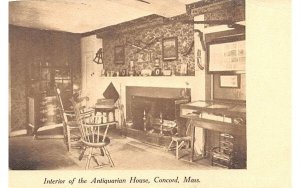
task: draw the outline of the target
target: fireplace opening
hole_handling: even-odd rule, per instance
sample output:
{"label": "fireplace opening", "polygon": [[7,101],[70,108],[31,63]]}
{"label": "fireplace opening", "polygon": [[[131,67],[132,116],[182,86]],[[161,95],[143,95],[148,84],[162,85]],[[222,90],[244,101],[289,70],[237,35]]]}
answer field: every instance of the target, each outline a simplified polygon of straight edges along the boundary
{"label": "fireplace opening", "polygon": [[[151,136],[170,137],[174,135],[181,135],[185,134],[186,128],[184,119],[180,118],[180,104],[187,103],[190,101],[190,95],[186,95],[186,93],[190,94],[190,89],[182,88],[175,88],[141,87],[126,87],[126,117],[131,123],[129,128],[140,132],[140,135],[146,134],[147,136]],[[185,91],[184,95],[181,94]]]}
{"label": "fireplace opening", "polygon": [[132,103],[132,108],[133,118],[132,120],[133,124],[133,128],[140,130],[149,131],[156,131],[160,129],[159,125],[164,124],[167,129],[168,127],[173,134],[177,133],[176,123],[175,100],[173,99],[169,99],[155,98],[147,97],[133,96]]}

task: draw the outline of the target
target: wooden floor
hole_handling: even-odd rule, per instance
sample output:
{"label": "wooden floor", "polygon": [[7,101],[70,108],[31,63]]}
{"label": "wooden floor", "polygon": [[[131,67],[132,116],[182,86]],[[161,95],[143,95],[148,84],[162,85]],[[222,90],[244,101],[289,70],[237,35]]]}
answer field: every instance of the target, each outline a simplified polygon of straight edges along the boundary
{"label": "wooden floor", "polygon": [[[79,161],[80,148],[74,149],[70,152],[67,152],[66,145],[64,144],[63,139],[55,138],[51,139],[42,137],[35,139],[31,136],[19,136],[9,138],[9,168],[12,170],[47,170],[68,169],[83,170],[85,165],[85,159]],[[183,157],[179,160],[176,159],[173,151],[166,152],[163,148],[143,143],[137,140],[126,137],[123,137],[115,133],[110,133],[111,142],[107,148],[110,152],[115,164],[115,169],[108,166],[101,168],[106,170],[119,169],[149,170],[153,169],[170,170],[180,169],[185,170],[189,169],[193,170],[200,169],[222,169],[218,167],[212,167],[209,160],[206,159],[197,161],[193,163],[188,162],[188,151],[180,153]],[[102,163],[107,163],[107,159],[103,157],[99,159]],[[92,161],[91,166],[95,165]]]}

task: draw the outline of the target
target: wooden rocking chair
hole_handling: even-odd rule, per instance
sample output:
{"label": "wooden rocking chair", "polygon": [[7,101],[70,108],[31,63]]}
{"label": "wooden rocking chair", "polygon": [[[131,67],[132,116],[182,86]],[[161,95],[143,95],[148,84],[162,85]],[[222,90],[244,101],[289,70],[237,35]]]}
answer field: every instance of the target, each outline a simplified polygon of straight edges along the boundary
{"label": "wooden rocking chair", "polygon": [[[65,143],[67,144],[67,148],[69,152],[70,151],[73,145],[74,146],[78,147],[78,142],[80,139],[80,129],[79,125],[75,120],[75,114],[74,111],[65,111],[60,94],[60,89],[58,88],[56,88],[56,92],[59,105],[58,103],[58,105],[62,120],[63,124],[64,135]],[[74,119],[74,120],[70,121],[69,119]]]}

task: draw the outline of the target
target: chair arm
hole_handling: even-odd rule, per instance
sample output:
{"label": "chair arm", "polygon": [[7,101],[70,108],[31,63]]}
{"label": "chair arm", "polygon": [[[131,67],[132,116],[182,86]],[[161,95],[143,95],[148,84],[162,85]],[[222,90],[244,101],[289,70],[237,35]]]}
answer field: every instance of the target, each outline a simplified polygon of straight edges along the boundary
{"label": "chair arm", "polygon": [[65,115],[68,120],[69,122],[70,120],[69,119],[73,120],[76,116],[74,113],[64,112]]}
{"label": "chair arm", "polygon": [[80,115],[89,114],[94,114],[94,111],[89,111],[91,110],[87,111],[89,110],[81,110],[79,111]]}
{"label": "chair arm", "polygon": [[64,110],[65,113],[74,114],[76,113],[72,110]]}
{"label": "chair arm", "polygon": [[90,112],[81,112],[80,115],[80,119],[82,120],[90,118],[93,118],[94,116],[94,112],[88,111]]}
{"label": "chair arm", "polygon": [[71,111],[65,111],[66,116],[68,116],[75,117],[75,113]]}

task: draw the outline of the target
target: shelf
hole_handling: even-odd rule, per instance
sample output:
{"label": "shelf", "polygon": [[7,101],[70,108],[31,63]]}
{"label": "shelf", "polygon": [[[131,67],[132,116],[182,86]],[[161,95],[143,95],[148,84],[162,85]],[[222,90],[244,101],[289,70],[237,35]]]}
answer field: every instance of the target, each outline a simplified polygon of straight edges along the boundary
{"label": "shelf", "polygon": [[194,78],[197,76],[123,76],[113,77],[101,76],[97,76],[100,78],[112,79],[110,78],[115,79],[130,78]]}

